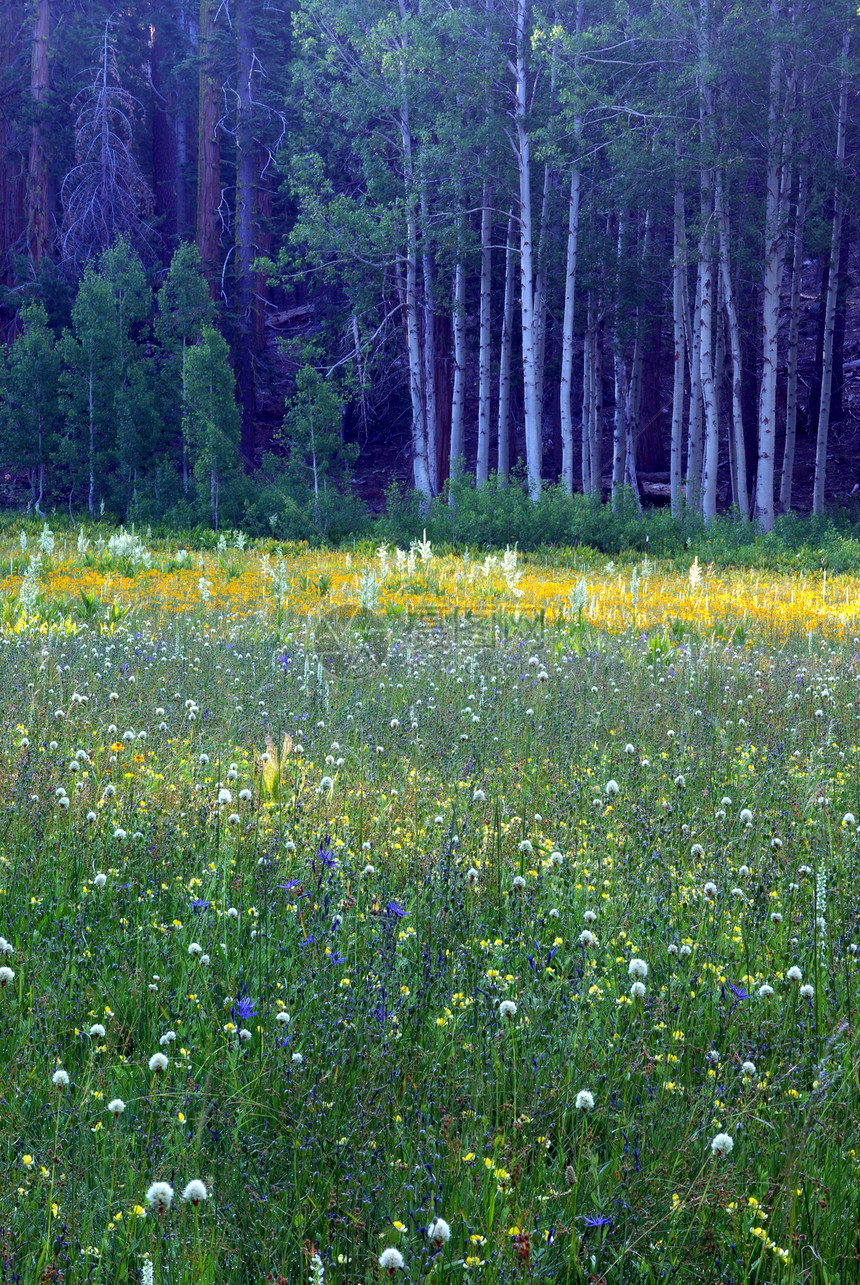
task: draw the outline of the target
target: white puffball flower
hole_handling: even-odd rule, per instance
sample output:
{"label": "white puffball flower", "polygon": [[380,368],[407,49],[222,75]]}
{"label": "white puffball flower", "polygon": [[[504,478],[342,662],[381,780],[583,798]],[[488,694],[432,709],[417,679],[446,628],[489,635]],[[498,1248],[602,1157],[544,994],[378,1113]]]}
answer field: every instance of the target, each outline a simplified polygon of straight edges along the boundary
{"label": "white puffball flower", "polygon": [[801,982],[803,977],[802,970],[796,965],[792,965],[787,971],[786,976],[787,980],[795,982]]}
{"label": "white puffball flower", "polygon": [[719,1133],[714,1138],[711,1143],[712,1152],[714,1156],[725,1157],[729,1155],[734,1145],[733,1140],[727,1133]]}
{"label": "white puffball flower", "polygon": [[631,743],[627,743],[624,748],[625,754],[632,755],[635,751],[635,746]]}
{"label": "white puffball flower", "polygon": [[842,819],[842,826],[847,827],[853,827],[857,824],[853,813],[846,812]]}
{"label": "white puffball flower", "polygon": [[740,822],[745,825],[752,825],[753,815],[750,809],[745,808],[740,811],[739,816]]}
{"label": "white puffball flower", "polygon": [[126,1105],[124,1101],[120,1098],[116,1098],[107,1103],[107,1108],[108,1112],[117,1117],[125,1111]]}
{"label": "white puffball flower", "polygon": [[772,922],[774,926],[778,926],[783,920],[783,916],[781,912],[776,911],[772,912],[770,917]]}
{"label": "white puffball flower", "polygon": [[283,1025],[287,1025],[291,1022],[291,1017],[289,1013],[283,1010],[276,1013],[276,1021]]}
{"label": "white puffball flower", "polygon": [[479,871],[474,867],[470,867],[467,871],[465,877],[467,884],[471,887],[477,887],[480,879]]}
{"label": "white puffball flower", "polygon": [[553,851],[550,855],[549,861],[552,866],[557,868],[562,866],[564,860],[563,855],[560,851]]}
{"label": "white puffball flower", "polygon": [[446,1220],[440,1218],[436,1218],[428,1225],[427,1232],[427,1238],[438,1247],[441,1247],[448,1243],[451,1237],[451,1232],[450,1227]]}
{"label": "white puffball flower", "polygon": [[107,874],[100,872],[95,875],[93,880],[93,884],[96,888],[103,889],[107,883]]}
{"label": "white puffball flower", "polygon": [[402,1268],[404,1262],[402,1254],[395,1247],[387,1247],[382,1253],[379,1258],[379,1265],[382,1270],[387,1271],[392,1275],[396,1271]]}
{"label": "white puffball flower", "polygon": [[238,1033],[240,1043],[244,1043],[249,1042],[252,1038],[252,1032],[246,1028],[241,1028]]}
{"label": "white puffball flower", "polygon": [[236,813],[232,813],[228,815],[227,820],[228,825],[235,826],[239,825],[241,821],[240,815]]}
{"label": "white puffball flower", "polygon": [[208,1198],[208,1193],[205,1185],[200,1179],[194,1179],[187,1184],[182,1193],[183,1200],[197,1206]]}
{"label": "white puffball flower", "polygon": [[231,919],[235,920],[239,918],[239,913],[237,909],[231,906],[226,912],[226,916]]}
{"label": "white puffball flower", "polygon": [[553,907],[548,912],[548,917],[552,919],[560,919],[560,913],[557,908]]}
{"label": "white puffball flower", "polygon": [[171,1029],[166,1032],[160,1037],[159,1042],[162,1047],[167,1046],[175,1042],[177,1037],[175,1032]]}
{"label": "white puffball flower", "polygon": [[375,874],[375,868],[371,863],[367,863],[362,870],[361,874],[365,876],[370,876]]}
{"label": "white puffball flower", "polygon": [[723,808],[727,808],[732,806],[732,799],[727,796],[723,796],[720,801],[720,806]]}
{"label": "white puffball flower", "polygon": [[500,1019],[513,1019],[517,1012],[517,1004],[510,1000],[505,1000],[500,1003],[498,1012]]}
{"label": "white puffball flower", "polygon": [[590,930],[586,929],[579,934],[579,943],[584,947],[592,947],[597,944],[597,940],[594,934]]}
{"label": "white puffball flower", "polygon": [[700,844],[696,843],[692,845],[690,852],[691,857],[695,860],[701,859],[704,855],[704,847]]}
{"label": "white puffball flower", "polygon": [[774,993],[774,988],[768,984],[764,984],[759,987],[758,992],[759,997],[765,999],[771,997]]}
{"label": "white puffball flower", "polygon": [[298,1052],[294,1052],[292,1056],[291,1060],[293,1064],[297,1066],[301,1066],[303,1062],[303,1055]]}
{"label": "white puffball flower", "polygon": [[331,776],[326,775],[321,778],[319,786],[319,792],[329,791],[330,792],[333,790],[334,782]]}
{"label": "white puffball flower", "polygon": [[613,797],[617,796],[620,790],[619,784],[613,778],[607,781],[605,788],[605,794],[609,797]]}
{"label": "white puffball flower", "polygon": [[674,956],[678,954],[678,949],[677,945],[673,943],[669,943],[667,946],[667,952],[670,956]]}
{"label": "white puffball flower", "polygon": [[106,1028],[100,1023],[93,1023],[89,1029],[89,1035],[93,1038],[104,1038],[106,1034]]}
{"label": "white puffball flower", "polygon": [[230,790],[222,786],[218,793],[217,800],[217,804],[221,806],[232,803],[232,794]]}
{"label": "white puffball flower", "polygon": [[631,978],[636,979],[643,980],[647,978],[649,969],[646,961],[638,958],[634,958],[630,960],[628,967],[628,974]]}
{"label": "white puffball flower", "polygon": [[150,1058],[148,1064],[149,1070],[154,1073],[162,1072],[166,1070],[168,1065],[168,1059],[163,1053],[155,1053]]}
{"label": "white puffball flower", "polygon": [[522,839],[519,844],[519,851],[527,854],[532,852],[533,848],[531,841],[527,839]]}
{"label": "white puffball flower", "polygon": [[14,980],[15,974],[14,970],[7,966],[2,966],[0,969],[0,987],[3,987],[9,984]]}
{"label": "white puffball flower", "polygon": [[711,899],[715,898],[718,890],[716,884],[712,881],[707,881],[703,887],[703,892],[706,898]]}
{"label": "white puffball flower", "polygon": [[748,877],[750,874],[750,869],[746,864],[742,864],[738,869],[738,873],[739,877]]}
{"label": "white puffball flower", "polygon": [[756,1076],[757,1073],[755,1063],[750,1060],[745,1060],[740,1067],[744,1075],[752,1076]]}
{"label": "white puffball flower", "polygon": [[595,922],[597,918],[597,912],[591,909],[587,909],[583,915],[583,919],[586,924],[591,924]]}
{"label": "white puffball flower", "polygon": [[807,983],[799,987],[799,995],[804,998],[811,999],[814,997],[814,986]]}
{"label": "white puffball flower", "polygon": [[61,1089],[66,1088],[69,1084],[69,1077],[67,1072],[63,1068],[58,1068],[52,1075],[52,1082],[56,1087]]}
{"label": "white puffball flower", "polygon": [[155,1213],[160,1216],[168,1211],[172,1202],[174,1193],[173,1187],[167,1182],[156,1182],[151,1184],[147,1191],[146,1196],[147,1201]]}
{"label": "white puffball flower", "polygon": [[578,1092],[574,1104],[577,1110],[587,1111],[594,1108],[594,1098],[591,1092],[583,1089]]}
{"label": "white puffball flower", "polygon": [[643,999],[646,993],[646,988],[643,982],[639,981],[635,981],[630,988],[630,994],[633,999]]}
{"label": "white puffball flower", "polygon": [[714,1049],[710,1049],[706,1055],[706,1060],[710,1065],[714,1066],[719,1064],[720,1059],[718,1051]]}
{"label": "white puffball flower", "polygon": [[692,947],[687,944],[682,944],[679,949],[679,957],[684,959],[689,958],[692,953]]}
{"label": "white puffball flower", "polygon": [[684,775],[680,774],[674,778],[674,783],[676,787],[680,789],[684,789],[686,785],[686,780]]}
{"label": "white puffball flower", "polygon": [[188,955],[197,959],[203,952],[202,946],[196,942],[191,942],[188,947]]}
{"label": "white puffball flower", "polygon": [[518,875],[513,878],[512,883],[512,887],[516,890],[523,890],[527,883],[523,877]]}
{"label": "white puffball flower", "polygon": [[249,788],[244,788],[239,791],[238,797],[240,802],[250,802],[252,799],[252,792]]}
{"label": "white puffball flower", "polygon": [[771,846],[774,851],[777,851],[783,848],[783,843],[782,839],[777,836],[771,839]]}
{"label": "white puffball flower", "polygon": [[474,803],[483,803],[486,799],[486,793],[481,789],[479,788],[474,790],[472,798]]}
{"label": "white puffball flower", "polygon": [[64,810],[68,811],[70,807],[70,799],[65,794],[57,799],[58,806],[59,806]]}
{"label": "white puffball flower", "polygon": [[97,814],[91,810],[86,813],[86,821],[88,824],[92,824],[96,823],[98,819]]}
{"label": "white puffball flower", "polygon": [[118,841],[124,841],[127,837],[127,831],[119,826],[114,832],[113,838]]}

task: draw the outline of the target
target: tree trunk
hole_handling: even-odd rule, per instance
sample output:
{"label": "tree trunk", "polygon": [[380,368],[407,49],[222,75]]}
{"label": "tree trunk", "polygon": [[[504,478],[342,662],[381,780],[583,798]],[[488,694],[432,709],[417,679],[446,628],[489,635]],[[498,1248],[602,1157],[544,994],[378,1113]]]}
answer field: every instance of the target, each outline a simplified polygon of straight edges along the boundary
{"label": "tree trunk", "polygon": [[461,470],[465,456],[464,433],[465,379],[466,371],[466,330],[465,267],[461,259],[455,266],[454,280],[452,325],[453,335],[453,357],[454,365],[451,419],[450,474],[452,478]]}
{"label": "tree trunk", "polygon": [[564,310],[562,329],[562,357],[560,387],[560,407],[562,450],[562,482],[567,493],[572,495],[574,478],[573,443],[572,380],[573,371],[575,294],[578,252],[581,186],[581,176],[578,163],[574,163],[571,169],[568,215]]}
{"label": "tree trunk", "polygon": [[256,400],[253,353],[254,333],[254,297],[252,265],[255,245],[255,186],[258,156],[253,137],[253,101],[254,33],[251,21],[251,0],[236,0],[234,11],[237,46],[237,98],[236,165],[237,173],[234,246],[236,322],[234,344],[237,390],[241,411],[241,453],[245,468],[250,472],[255,466],[256,431]]}
{"label": "tree trunk", "polygon": [[742,517],[749,518],[749,500],[746,465],[742,393],[742,354],[740,333],[731,272],[729,218],[725,198],[723,172],[717,169],[715,185],[715,211],[719,241],[720,269],[732,365],[731,386],[732,426],[730,432],[733,450],[733,498]]}
{"label": "tree trunk", "polygon": [[429,230],[429,214],[425,181],[420,184],[421,232],[423,291],[423,345],[425,416],[427,428],[428,458],[432,495],[438,494],[440,481],[438,450],[439,435],[436,374],[434,272],[432,247]]}
{"label": "tree trunk", "polygon": [[505,282],[500,353],[499,382],[499,411],[497,431],[498,442],[497,451],[497,470],[500,486],[506,486],[510,468],[510,407],[514,298],[514,247],[515,217],[512,209],[508,217],[505,259]]}
{"label": "tree trunk", "polygon": [[809,180],[808,167],[804,162],[800,168],[795,216],[788,342],[788,367],[786,397],[786,419],[785,440],[780,489],[780,510],[785,513],[790,511],[792,498],[797,422],[798,359],[804,235]]}
{"label": "tree trunk", "polygon": [[716,515],[716,497],[719,454],[719,425],[716,406],[714,372],[714,303],[715,287],[712,226],[712,173],[707,167],[702,170],[702,218],[703,230],[699,249],[702,277],[702,292],[700,316],[700,361],[702,398],[705,432],[702,474],[702,515],[707,525]]}
{"label": "tree trunk", "polygon": [[761,379],[758,418],[758,463],[756,483],[755,516],[767,532],[774,526],[774,464],[776,433],[776,408],[779,310],[783,244],[784,240],[780,217],[780,184],[782,161],[779,136],[780,124],[780,87],[782,67],[781,47],[776,37],[775,27],[781,0],[770,0],[772,39],[768,117],[768,149],[766,178],[765,261],[763,280],[762,321],[763,342]]}
{"label": "tree trunk", "polygon": [[692,321],[692,349],[687,461],[686,498],[688,508],[696,512],[700,510],[703,449],[703,414],[701,368],[701,310],[703,286],[703,261],[700,253],[698,266],[696,297]]}
{"label": "tree trunk", "polygon": [[833,369],[833,348],[839,278],[838,268],[840,253],[845,202],[843,189],[848,98],[848,82],[846,66],[850,50],[850,33],[846,29],[842,47],[842,71],[838,112],[834,195],[830,258],[830,270],[826,297],[821,389],[816,446],[813,513],[822,516],[824,512],[828,436],[830,419]]}
{"label": "tree trunk", "polygon": [[219,91],[215,62],[215,0],[200,0],[199,31],[199,59],[198,177],[197,190],[197,242],[203,266],[213,297],[218,295],[220,217],[220,141],[218,121]]}
{"label": "tree trunk", "polygon": [[48,198],[48,161],[40,112],[47,95],[49,84],[48,48],[50,32],[50,0],[36,0],[34,17],[31,62],[30,92],[33,105],[26,190],[27,242],[30,259],[37,264],[48,254],[50,238]]}
{"label": "tree trunk", "polygon": [[591,464],[591,422],[593,410],[593,318],[591,294],[587,299],[587,318],[583,349],[582,403],[581,408],[581,476],[583,495],[590,495],[592,491]]}
{"label": "tree trunk", "polygon": [[684,197],[680,172],[681,146],[679,136],[676,140],[676,162],[673,209],[673,343],[674,357],[670,465],[670,501],[672,514],[676,518],[680,516],[682,501],[682,460],[685,372],[685,300],[684,279],[686,272],[686,243]]}
{"label": "tree trunk", "polygon": [[542,439],[539,407],[537,401],[538,338],[536,325],[531,180],[530,138],[527,125],[528,95],[527,50],[528,46],[527,23],[528,0],[517,0],[515,86],[516,98],[517,163],[519,181],[522,360],[523,364],[526,460],[529,490],[532,500],[538,500],[541,488],[542,460]]}
{"label": "tree trunk", "polygon": [[482,194],[480,276],[479,327],[478,435],[476,466],[476,481],[479,486],[488,481],[489,473],[491,402],[491,344],[492,226],[491,190],[489,184],[484,182]]}

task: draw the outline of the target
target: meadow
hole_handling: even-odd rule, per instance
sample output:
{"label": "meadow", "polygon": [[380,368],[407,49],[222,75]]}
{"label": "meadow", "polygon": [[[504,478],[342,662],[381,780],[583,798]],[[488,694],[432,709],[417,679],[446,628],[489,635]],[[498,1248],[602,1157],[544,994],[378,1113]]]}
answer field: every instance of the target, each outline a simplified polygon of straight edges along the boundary
{"label": "meadow", "polygon": [[0,535],[0,953],[0,1160],[0,1280],[18,1282],[479,1281],[831,1283],[859,1278],[860,1059],[858,1055],[860,583],[854,576],[775,575],[560,552],[557,559],[436,551],[429,543],[334,552],[248,541],[238,533],[187,550],[129,532],[51,530],[33,522]]}

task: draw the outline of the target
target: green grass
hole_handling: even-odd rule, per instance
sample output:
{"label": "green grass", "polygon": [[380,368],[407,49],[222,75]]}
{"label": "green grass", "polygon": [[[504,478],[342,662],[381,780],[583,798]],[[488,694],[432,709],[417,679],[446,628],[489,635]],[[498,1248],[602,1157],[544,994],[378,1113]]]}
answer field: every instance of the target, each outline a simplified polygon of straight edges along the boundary
{"label": "green grass", "polygon": [[[330,1282],[378,1281],[382,1249],[397,1247],[407,1281],[844,1282],[857,1275],[859,846],[846,812],[859,814],[858,656],[814,638],[770,648],[593,634],[575,650],[567,632],[414,629],[362,622],[326,641],[299,622],[283,633],[218,633],[186,622],[161,635],[120,622],[113,634],[15,636],[1,640],[0,924],[14,976],[0,991],[0,1157],[6,1179],[0,1201],[2,1280],[137,1281],[150,1254],[156,1282],[307,1281],[315,1251]],[[145,1195],[155,1180],[175,1187],[171,1210],[159,1218]],[[438,1252],[424,1233],[434,1216],[448,1220],[452,1239]],[[648,961],[645,998],[631,998],[630,959]],[[202,1179],[211,1197],[195,1208],[180,1197],[189,1180]],[[710,1142],[722,1131],[734,1140],[730,1156],[714,1157]],[[147,1066],[160,1050],[170,1058],[164,1073]],[[580,1090],[593,1094],[593,1110],[575,1108]],[[799,966],[811,999],[786,974]],[[68,1088],[51,1083],[58,1064],[69,1074]]]}

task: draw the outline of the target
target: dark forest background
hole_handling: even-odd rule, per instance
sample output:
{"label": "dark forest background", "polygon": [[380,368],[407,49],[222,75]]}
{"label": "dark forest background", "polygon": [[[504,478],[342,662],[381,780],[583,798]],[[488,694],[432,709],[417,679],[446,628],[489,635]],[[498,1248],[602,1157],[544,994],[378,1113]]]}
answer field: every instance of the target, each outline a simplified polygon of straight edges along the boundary
{"label": "dark forest background", "polygon": [[48,505],[135,521],[207,522],[267,533],[340,535],[360,529],[393,480],[414,493],[397,499],[420,515],[437,497],[482,492],[488,504],[508,488],[633,506],[655,502],[710,522],[726,508],[770,530],[781,511],[824,509],[860,485],[853,384],[860,362],[855,296],[858,15],[842,0],[796,5],[779,0],[545,4],[516,0],[208,0],[108,5],[57,0],[0,2],[0,422],[4,499],[42,513]]}

